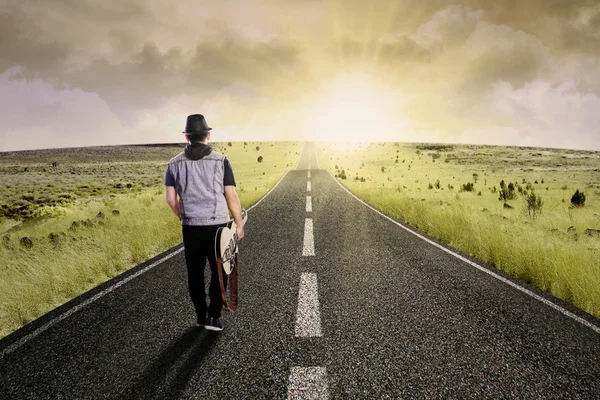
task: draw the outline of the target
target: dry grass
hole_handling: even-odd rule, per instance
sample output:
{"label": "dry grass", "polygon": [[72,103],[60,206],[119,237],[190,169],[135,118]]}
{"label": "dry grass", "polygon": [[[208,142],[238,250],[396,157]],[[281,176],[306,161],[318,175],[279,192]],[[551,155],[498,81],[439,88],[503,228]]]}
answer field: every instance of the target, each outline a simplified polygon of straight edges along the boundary
{"label": "dry grass", "polygon": [[[389,215],[401,220],[462,251],[539,287],[595,316],[600,316],[600,237],[585,234],[585,229],[600,229],[600,174],[600,153],[562,150],[476,146],[457,146],[441,151],[419,148],[414,144],[366,144],[359,148],[344,148],[343,146],[321,143],[319,159],[322,167],[339,176],[342,168],[347,178],[340,181],[361,198]],[[542,214],[533,219],[528,215],[523,194],[519,193],[517,199],[507,201],[514,209],[506,209],[492,188],[499,189],[501,180],[520,184],[524,190],[528,183],[537,195],[541,195],[544,202]],[[570,198],[576,189],[583,190],[588,196],[584,207],[571,207]],[[461,186],[469,182],[474,183],[474,192],[460,191]],[[427,153],[439,153],[441,157],[435,160]]]}

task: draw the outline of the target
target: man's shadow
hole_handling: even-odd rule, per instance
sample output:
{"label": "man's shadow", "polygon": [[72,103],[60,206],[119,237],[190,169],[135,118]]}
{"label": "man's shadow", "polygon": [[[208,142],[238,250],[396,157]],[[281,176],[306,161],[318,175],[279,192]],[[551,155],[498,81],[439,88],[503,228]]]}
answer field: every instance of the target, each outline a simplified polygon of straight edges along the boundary
{"label": "man's shadow", "polygon": [[142,399],[178,399],[188,384],[190,377],[200,366],[213,345],[218,342],[220,336],[219,332],[208,331],[201,328],[194,327],[189,329],[184,333],[163,352],[130,387],[123,392],[120,398],[125,399],[137,398]]}

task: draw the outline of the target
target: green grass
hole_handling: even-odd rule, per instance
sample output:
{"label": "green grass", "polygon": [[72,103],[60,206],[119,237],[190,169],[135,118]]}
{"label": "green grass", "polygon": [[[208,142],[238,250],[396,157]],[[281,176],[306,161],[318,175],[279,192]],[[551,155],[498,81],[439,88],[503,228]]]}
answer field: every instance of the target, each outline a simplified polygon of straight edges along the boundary
{"label": "green grass", "polygon": [[[179,244],[182,240],[180,223],[166,203],[163,181],[168,160],[180,152],[183,146],[117,146],[115,147],[46,150],[37,152],[0,153],[0,176],[5,184],[1,189],[0,203],[11,207],[17,200],[10,194],[29,193],[36,199],[47,188],[69,200],[53,206],[37,206],[32,213],[24,217],[18,214],[17,219],[0,219],[0,337],[3,337],[54,308],[138,264]],[[230,160],[234,170],[238,191],[243,207],[249,207],[268,191],[287,170],[296,166],[303,143],[292,142],[250,143],[246,146],[238,142],[228,146],[224,143],[210,143],[217,150],[225,153]],[[20,243],[23,237],[31,238],[33,245],[30,249]],[[115,188],[116,183],[131,182],[133,187]],[[51,163],[58,159],[61,164],[50,173]],[[74,229],[70,228],[75,221],[80,225]],[[264,157],[260,164],[256,160],[259,155]],[[80,175],[70,173],[76,167]],[[54,242],[48,237],[52,234],[56,235]],[[113,214],[113,210],[119,210],[118,216]],[[97,217],[100,211],[105,217]],[[72,196],[79,189],[79,195]]]}
{"label": "green grass", "polygon": [[[359,148],[344,148],[343,146],[321,143],[319,147],[321,167],[340,177],[342,169],[347,179],[337,178],[359,197],[375,207],[466,253],[551,293],[593,315],[600,316],[600,237],[585,234],[585,229],[600,229],[600,153],[565,150],[483,146],[454,146],[441,150],[427,149],[415,144],[366,144]],[[543,200],[542,214],[530,219],[525,206],[524,195],[517,192],[517,199],[507,201],[514,209],[506,209],[492,188],[499,189],[501,181],[518,183],[524,190],[528,183]],[[570,200],[576,189],[584,190],[587,199],[584,207],[571,207]],[[463,184],[474,183],[474,192],[460,191]],[[440,156],[435,160],[427,153],[436,153]]]}

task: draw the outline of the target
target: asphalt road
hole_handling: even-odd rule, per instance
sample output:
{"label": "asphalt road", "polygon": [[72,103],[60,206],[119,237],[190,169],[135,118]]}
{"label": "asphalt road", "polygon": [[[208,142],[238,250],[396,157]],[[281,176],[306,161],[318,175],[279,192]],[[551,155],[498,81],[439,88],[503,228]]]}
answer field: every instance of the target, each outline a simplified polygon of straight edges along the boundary
{"label": "asphalt road", "polygon": [[[143,273],[138,273],[181,246],[141,265],[66,304],[0,341],[0,399],[251,399],[308,398],[316,396],[334,398],[600,398],[600,333],[409,233],[354,199],[326,172],[319,169],[315,147],[307,143],[296,170],[288,172],[276,188],[249,213],[245,236],[240,245],[239,312],[224,314],[225,329],[218,334],[195,327],[194,311],[188,296],[183,251]],[[599,327],[598,320],[538,290],[495,271]],[[307,256],[307,237],[312,232],[313,253]],[[307,196],[311,196],[311,211],[307,211]]]}

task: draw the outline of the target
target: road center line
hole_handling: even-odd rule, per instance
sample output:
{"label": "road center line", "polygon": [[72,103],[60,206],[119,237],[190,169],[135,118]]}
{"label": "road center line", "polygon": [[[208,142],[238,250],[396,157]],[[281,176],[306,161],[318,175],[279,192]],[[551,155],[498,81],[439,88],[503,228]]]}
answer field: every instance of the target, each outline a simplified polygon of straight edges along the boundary
{"label": "road center line", "polygon": [[315,273],[302,273],[300,283],[298,298],[298,305],[295,332],[295,337],[322,337],[321,327],[319,305],[318,295],[317,276]]}
{"label": "road center line", "polygon": [[314,256],[315,254],[314,246],[313,227],[313,222],[311,218],[306,218],[305,221],[304,239],[303,246],[303,256]]}
{"label": "road center line", "polygon": [[307,196],[306,201],[306,212],[312,212],[312,200],[311,196]]}
{"label": "road center line", "polygon": [[309,180],[307,183],[307,191],[311,192],[309,191],[311,191],[311,183]]}
{"label": "road center line", "polygon": [[322,367],[292,367],[289,378],[288,389],[288,400],[309,399],[328,399],[328,394],[326,368]]}
{"label": "road center line", "polygon": [[308,177],[310,180],[311,176],[311,173],[309,169],[308,173]]}

